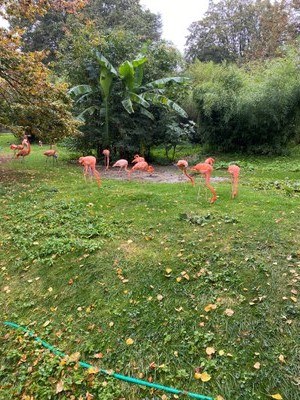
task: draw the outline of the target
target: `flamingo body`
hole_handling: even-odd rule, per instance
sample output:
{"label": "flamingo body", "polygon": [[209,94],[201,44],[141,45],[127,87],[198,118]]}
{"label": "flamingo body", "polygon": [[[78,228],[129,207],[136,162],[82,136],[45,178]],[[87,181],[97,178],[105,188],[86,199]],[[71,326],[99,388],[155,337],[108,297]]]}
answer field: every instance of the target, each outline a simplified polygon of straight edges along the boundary
{"label": "flamingo body", "polygon": [[212,165],[214,164],[215,160],[214,158],[210,157],[206,159],[205,162],[206,163]]}
{"label": "flamingo body", "polygon": [[207,163],[199,163],[190,169],[193,171],[195,171],[204,175],[205,177],[205,183],[208,188],[211,192],[212,193],[212,197],[210,201],[210,203],[214,203],[217,199],[217,197],[215,189],[211,186],[210,182],[211,174],[213,170],[213,166]]}
{"label": "flamingo body", "polygon": [[177,165],[177,167],[183,171],[184,175],[186,175],[189,180],[190,178],[190,180],[192,184],[193,185],[194,185],[194,181],[193,177],[188,174],[187,172],[188,162],[185,160],[179,160],[176,165]]}
{"label": "flamingo body", "polygon": [[114,167],[119,167],[119,173],[122,169],[126,169],[124,170],[128,171],[127,166],[128,168],[128,161],[125,159],[121,159],[117,161],[111,166]]}
{"label": "flamingo body", "polygon": [[228,168],[228,173],[230,173],[232,178],[232,198],[234,198],[237,196],[238,192],[238,184],[240,169],[240,167],[236,165],[230,165]]}
{"label": "flamingo body", "polygon": [[78,161],[84,168],[84,178],[86,179],[88,174],[90,174],[96,178],[98,186],[100,187],[101,183],[101,180],[99,172],[96,169],[96,158],[93,156],[86,156],[84,157],[80,157]]}

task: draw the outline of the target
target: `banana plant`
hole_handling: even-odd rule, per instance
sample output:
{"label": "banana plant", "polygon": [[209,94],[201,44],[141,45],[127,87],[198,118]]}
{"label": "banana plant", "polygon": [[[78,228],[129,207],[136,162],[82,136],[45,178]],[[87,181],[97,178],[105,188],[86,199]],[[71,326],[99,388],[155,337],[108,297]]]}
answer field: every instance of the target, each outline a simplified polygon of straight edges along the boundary
{"label": "banana plant", "polygon": [[113,83],[113,79],[118,77],[118,73],[112,65],[100,52],[96,51],[95,54],[97,60],[100,66],[100,72],[98,80],[98,86],[95,88],[89,85],[78,85],[70,89],[69,93],[74,95],[74,96],[78,97],[77,103],[82,103],[88,99],[92,95],[94,96],[98,94],[101,96],[100,102],[102,106],[97,106],[93,105],[89,107],[84,109],[77,117],[78,119],[85,120],[87,114],[91,116],[97,111],[98,111],[100,115],[105,117],[105,127],[104,134],[102,137],[102,146],[108,146],[110,142],[109,133],[109,101],[112,89]]}
{"label": "banana plant", "polygon": [[167,84],[171,82],[179,84],[186,82],[188,78],[180,77],[169,77],[157,80],[142,86],[144,64],[148,61],[146,57],[141,57],[131,61],[126,61],[119,66],[119,75],[124,84],[125,90],[125,99],[121,102],[126,111],[130,114],[134,113],[134,104],[138,104],[140,107],[141,113],[154,120],[153,114],[148,110],[152,104],[170,108],[181,116],[187,119],[187,113],[176,103],[164,95]]}

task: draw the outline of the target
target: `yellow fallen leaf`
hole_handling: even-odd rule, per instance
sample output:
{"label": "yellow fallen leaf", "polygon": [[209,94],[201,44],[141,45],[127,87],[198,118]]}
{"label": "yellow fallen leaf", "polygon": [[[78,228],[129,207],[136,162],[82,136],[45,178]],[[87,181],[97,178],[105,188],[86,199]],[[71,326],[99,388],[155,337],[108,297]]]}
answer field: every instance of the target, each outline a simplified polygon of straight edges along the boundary
{"label": "yellow fallen leaf", "polygon": [[157,294],[157,300],[161,301],[162,299],[163,301],[163,297],[160,293],[158,296]]}
{"label": "yellow fallen leaf", "polygon": [[207,373],[205,372],[201,373],[197,372],[194,374],[194,378],[198,380],[201,380],[202,382],[206,382],[210,380],[211,378],[211,376]]}
{"label": "yellow fallen leaf", "polygon": [[224,400],[224,399],[221,395],[217,395],[216,400]]}
{"label": "yellow fallen leaf", "polygon": [[207,347],[206,350],[205,349],[207,355],[211,355],[215,353],[215,349],[212,347]]}
{"label": "yellow fallen leaf", "polygon": [[132,345],[134,342],[132,338],[128,338],[126,341],[127,346],[128,345]]}
{"label": "yellow fallen leaf", "polygon": [[283,355],[281,353],[278,358],[280,362],[284,363],[285,361],[285,359]]}
{"label": "yellow fallen leaf", "polygon": [[254,368],[258,370],[259,369],[260,369],[261,364],[258,362],[256,362],[253,366]]}
{"label": "yellow fallen leaf", "polygon": [[97,374],[99,372],[99,368],[95,367],[89,367],[87,372],[89,373],[87,374]]}
{"label": "yellow fallen leaf", "polygon": [[278,393],[270,396],[273,397],[271,398],[278,400],[283,400],[282,396]]}
{"label": "yellow fallen leaf", "polygon": [[208,373],[204,372],[201,374],[199,375],[201,375],[200,378],[202,382],[206,382],[210,380],[211,378],[211,377]]}
{"label": "yellow fallen leaf", "polygon": [[213,304],[209,304],[203,309],[207,312],[210,312],[208,311],[215,310],[217,307],[217,305]]}
{"label": "yellow fallen leaf", "polygon": [[223,356],[225,354],[224,350],[221,350],[217,353],[221,356]]}
{"label": "yellow fallen leaf", "polygon": [[173,271],[172,270],[171,268],[166,268],[166,270],[165,270],[167,274],[169,274]]}

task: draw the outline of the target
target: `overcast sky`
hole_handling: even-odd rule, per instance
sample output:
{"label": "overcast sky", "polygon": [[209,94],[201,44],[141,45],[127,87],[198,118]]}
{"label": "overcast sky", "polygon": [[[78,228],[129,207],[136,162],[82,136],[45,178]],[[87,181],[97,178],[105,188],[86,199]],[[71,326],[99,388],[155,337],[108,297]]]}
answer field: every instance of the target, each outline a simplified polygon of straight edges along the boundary
{"label": "overcast sky", "polygon": [[173,42],[179,50],[183,52],[184,47],[188,33],[188,28],[191,23],[202,18],[208,7],[209,0],[185,0],[181,1],[177,0],[140,0],[140,3],[153,12],[161,14],[163,25],[163,38]]}

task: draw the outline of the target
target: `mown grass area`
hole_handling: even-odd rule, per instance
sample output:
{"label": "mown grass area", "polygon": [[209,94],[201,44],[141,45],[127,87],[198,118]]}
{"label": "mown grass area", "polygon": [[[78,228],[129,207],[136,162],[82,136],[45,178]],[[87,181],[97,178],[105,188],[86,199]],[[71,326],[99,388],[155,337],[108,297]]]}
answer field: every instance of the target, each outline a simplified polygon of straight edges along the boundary
{"label": "mown grass area", "polygon": [[[299,186],[300,156],[297,152],[290,157],[266,158],[238,157],[242,168],[240,191],[238,199],[230,200],[230,185],[228,181],[214,182],[219,197],[215,205],[209,205],[207,192],[188,183],[172,184],[109,180],[103,175],[102,187],[98,188],[95,182],[84,183],[80,166],[68,162],[68,154],[61,149],[58,165],[46,164],[40,148],[33,146],[32,153],[23,163],[15,160],[0,165],[1,188],[0,263],[0,301],[2,321],[13,321],[32,330],[41,338],[68,354],[80,353],[80,359],[100,368],[221,399],[271,399],[273,395],[279,395],[285,400],[299,399],[299,305],[300,228],[300,200]],[[70,360],[61,360],[22,333],[7,328],[1,323],[0,399],[172,399],[175,395],[131,385],[99,374],[89,373]],[[238,158],[218,156],[214,176],[227,176],[222,168]],[[7,143],[12,141],[8,135],[0,135],[1,154],[10,153]],[[205,377],[204,372],[211,378],[205,382],[198,378]]]}

